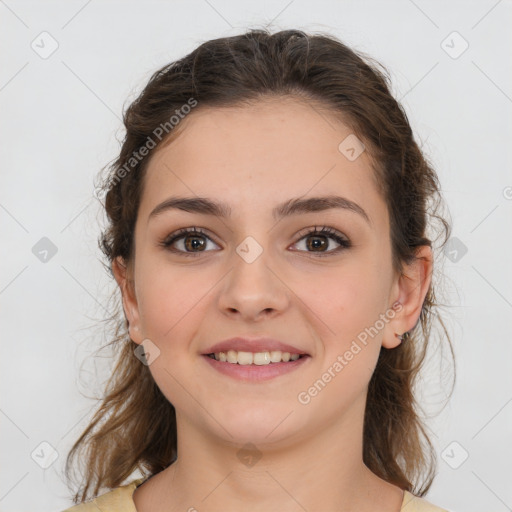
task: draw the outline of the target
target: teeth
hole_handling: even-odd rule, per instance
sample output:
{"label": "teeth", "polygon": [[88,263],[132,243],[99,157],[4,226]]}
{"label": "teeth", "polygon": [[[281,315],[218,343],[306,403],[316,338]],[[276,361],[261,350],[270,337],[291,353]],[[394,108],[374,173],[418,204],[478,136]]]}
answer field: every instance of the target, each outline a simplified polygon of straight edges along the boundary
{"label": "teeth", "polygon": [[[250,352],[244,352],[240,351],[239,353],[238,351],[238,358],[237,360],[238,364],[243,365],[249,365],[253,363],[253,354]],[[234,351],[229,351],[228,353],[228,357],[229,359],[229,353],[232,352],[236,358],[236,352]]]}
{"label": "teeth", "polygon": [[287,352],[275,351],[254,353],[249,352],[229,350],[228,352],[219,352],[214,354],[215,359],[222,362],[228,362],[233,364],[248,365],[254,364],[255,365],[267,365],[271,363],[294,361],[299,359],[300,355]]}
{"label": "teeth", "polygon": [[271,361],[269,352],[264,352],[262,353],[255,353],[253,356],[253,363],[256,365],[265,365],[270,363]]}

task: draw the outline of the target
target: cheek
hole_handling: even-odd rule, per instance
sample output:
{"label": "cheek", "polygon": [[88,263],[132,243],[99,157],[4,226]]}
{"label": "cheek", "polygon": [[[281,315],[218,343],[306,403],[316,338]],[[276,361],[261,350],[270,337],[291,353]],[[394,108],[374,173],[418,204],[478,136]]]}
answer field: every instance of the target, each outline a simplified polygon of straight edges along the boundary
{"label": "cheek", "polygon": [[331,268],[321,272],[317,272],[308,279],[302,275],[298,277],[295,285],[291,286],[293,290],[300,290],[299,297],[326,325],[325,327],[331,335],[335,333],[343,338],[350,332],[350,326],[357,326],[364,327],[370,318],[378,314],[378,310],[381,306],[383,294],[380,288],[382,284],[376,272],[367,265],[349,262],[345,265],[341,264],[339,268]]}
{"label": "cheek", "polygon": [[312,312],[317,332],[321,332],[325,363],[327,368],[337,361],[338,356],[343,356],[344,374],[362,372],[363,378],[369,377],[374,369],[380,350],[382,335],[381,323],[379,319],[386,307],[385,296],[385,286],[383,270],[379,265],[358,263],[345,266],[337,270],[316,275],[314,279],[309,280],[300,287],[306,295],[300,297]]}
{"label": "cheek", "polygon": [[199,319],[203,306],[207,300],[206,294],[214,285],[216,281],[211,275],[201,272],[160,263],[149,264],[140,269],[138,295],[142,326],[147,337],[156,339],[158,343],[162,343],[169,339],[185,339],[187,328],[199,325]]}
{"label": "cheek", "polygon": [[[157,385],[166,398],[174,405],[181,409],[191,408],[189,394],[183,392],[182,383],[190,382],[196,370],[194,363],[197,356],[192,353],[190,343],[195,337],[202,320],[205,316],[204,308],[207,301],[205,294],[214,285],[215,280],[210,281],[208,276],[200,273],[160,264],[160,268],[156,265],[150,265],[140,270],[139,303],[143,333],[158,349],[158,357],[154,359],[149,368]],[[199,375],[195,378],[199,383]]]}

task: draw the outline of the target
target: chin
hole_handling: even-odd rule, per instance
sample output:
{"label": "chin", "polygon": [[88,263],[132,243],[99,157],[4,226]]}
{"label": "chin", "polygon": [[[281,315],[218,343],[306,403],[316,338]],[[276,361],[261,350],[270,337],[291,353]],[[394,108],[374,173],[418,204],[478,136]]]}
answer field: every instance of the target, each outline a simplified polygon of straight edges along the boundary
{"label": "chin", "polygon": [[298,418],[295,404],[286,405],[281,403],[270,404],[261,401],[260,406],[245,404],[238,400],[232,407],[224,410],[217,415],[212,411],[213,416],[219,419],[220,426],[215,422],[214,426],[219,436],[230,442],[240,445],[251,442],[258,446],[284,441],[300,431],[299,425],[294,427]]}

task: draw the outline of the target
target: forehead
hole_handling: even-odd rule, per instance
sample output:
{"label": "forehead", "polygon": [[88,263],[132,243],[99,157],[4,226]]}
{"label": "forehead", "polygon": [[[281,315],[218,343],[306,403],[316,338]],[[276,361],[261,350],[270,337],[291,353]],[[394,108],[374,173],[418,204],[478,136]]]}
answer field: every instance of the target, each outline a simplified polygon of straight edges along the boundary
{"label": "forehead", "polygon": [[[143,195],[140,207],[140,217],[147,217],[154,206],[172,195],[211,197],[222,200],[238,212],[255,208],[262,212],[293,197],[335,194],[342,195],[364,206],[370,217],[381,218],[386,207],[376,188],[369,155],[364,151],[355,159],[347,157],[346,145],[359,144],[351,128],[317,105],[287,98],[261,101],[250,106],[224,108],[198,107],[181,122],[179,136],[169,144],[156,149],[147,168]],[[362,148],[355,145],[355,149],[358,153]]]}

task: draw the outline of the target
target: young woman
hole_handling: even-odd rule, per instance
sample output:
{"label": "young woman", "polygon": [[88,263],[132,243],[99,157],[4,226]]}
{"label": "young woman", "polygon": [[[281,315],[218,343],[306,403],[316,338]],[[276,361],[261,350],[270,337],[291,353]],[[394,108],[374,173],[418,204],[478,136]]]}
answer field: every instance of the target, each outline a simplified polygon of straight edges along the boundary
{"label": "young woman", "polygon": [[[332,37],[289,30],[273,33],[253,29],[242,35],[208,41],[185,57],[157,71],[125,113],[126,139],[103,187],[109,224],[100,241],[120,291],[123,310],[113,344],[120,350],[100,408],[68,456],[68,473],[74,456],[83,455],[85,485],[75,494],[73,511],[131,512],[218,511],[442,511],[423,498],[434,479],[436,459],[412,392],[429,341],[436,306],[433,283],[434,245],[426,232],[439,220],[445,244],[451,227],[437,212],[441,199],[437,176],[416,143],[405,113],[389,92],[389,77],[369,60]],[[136,469],[144,476],[129,481]]]}

